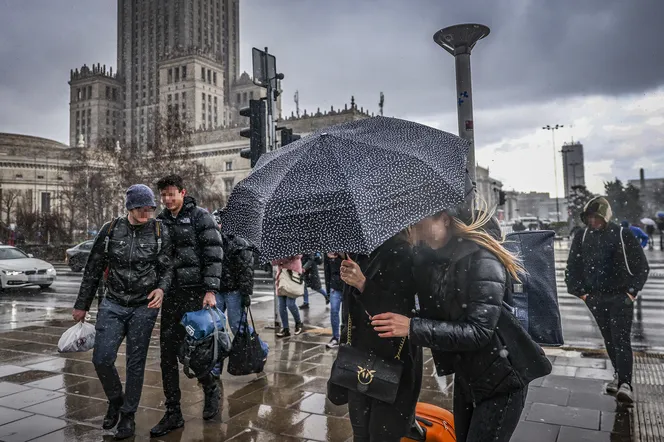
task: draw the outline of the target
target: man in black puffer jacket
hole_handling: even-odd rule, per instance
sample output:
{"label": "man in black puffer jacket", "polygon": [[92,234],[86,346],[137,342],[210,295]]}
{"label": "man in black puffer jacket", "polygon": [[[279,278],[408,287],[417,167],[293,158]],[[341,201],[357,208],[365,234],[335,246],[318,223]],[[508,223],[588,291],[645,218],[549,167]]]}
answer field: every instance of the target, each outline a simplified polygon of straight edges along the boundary
{"label": "man in black puffer jacket", "polygon": [[[116,439],[130,438],[134,433],[134,416],[139,404],[143,385],[144,371],[151,336],[165,292],[169,289],[172,278],[172,246],[168,229],[160,222],[152,219],[156,207],[152,190],[144,185],[134,185],[127,190],[126,205],[128,215],[107,223],[101,229],[95,240],[88,259],[77,299],[74,306],[73,316],[76,321],[84,321],[100,282],[106,272],[103,302],[99,305],[96,323],[96,337],[92,360],[109,402],[108,410],[102,424],[105,431],[117,426]],[[127,342],[125,395],[115,364],[118,350],[126,335]]]}
{"label": "man in black puffer jacket", "polygon": [[[160,339],[162,380],[166,401],[166,414],[159,423],[150,431],[153,437],[162,436],[184,425],[180,404],[181,394],[179,383],[178,353],[185,336],[185,331],[180,322],[185,313],[216,306],[216,294],[219,290],[223,259],[222,242],[218,226],[210,213],[196,205],[195,199],[187,195],[182,178],[176,175],[162,178],[157,184],[162,201],[166,208],[158,217],[169,228],[174,247],[174,278],[172,288],[165,300],[162,312]],[[211,373],[199,378],[205,394],[203,418],[208,421],[217,414],[219,409],[220,389]]]}

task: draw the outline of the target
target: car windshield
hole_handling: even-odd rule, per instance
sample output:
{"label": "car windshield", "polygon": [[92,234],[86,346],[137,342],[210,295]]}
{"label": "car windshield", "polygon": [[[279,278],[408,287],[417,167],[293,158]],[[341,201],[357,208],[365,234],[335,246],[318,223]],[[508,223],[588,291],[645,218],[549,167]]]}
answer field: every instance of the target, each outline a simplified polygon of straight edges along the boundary
{"label": "car windshield", "polygon": [[20,259],[27,258],[29,257],[26,254],[19,250],[15,248],[0,248],[0,260]]}

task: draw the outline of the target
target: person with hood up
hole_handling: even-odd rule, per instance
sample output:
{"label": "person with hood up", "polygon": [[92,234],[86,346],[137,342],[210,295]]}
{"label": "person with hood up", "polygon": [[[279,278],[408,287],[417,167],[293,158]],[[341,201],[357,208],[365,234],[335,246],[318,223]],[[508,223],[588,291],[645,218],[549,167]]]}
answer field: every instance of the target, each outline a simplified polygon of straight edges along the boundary
{"label": "person with hood up", "polygon": [[587,203],[581,215],[581,220],[588,228],[578,231],[572,242],[566,269],[566,282],[569,293],[575,295],[585,302],[593,315],[604,339],[607,351],[615,372],[614,379],[606,387],[607,392],[616,393],[619,401],[633,403],[632,375],[633,371],[633,357],[631,343],[631,332],[634,310],[634,301],[645,284],[649,273],[649,266],[642,247],[634,235],[628,230],[611,222],[612,212],[609,202],[603,197],[595,197]]}
{"label": "person with hood up", "polygon": [[[158,217],[170,230],[174,249],[174,276],[172,286],[168,296],[164,302],[161,319],[160,340],[162,380],[165,397],[166,412],[163,418],[151,431],[151,437],[161,437],[185,425],[180,406],[181,392],[179,385],[179,374],[178,355],[186,332],[180,321],[185,313],[200,310],[207,307],[212,308],[216,306],[216,294],[220,291],[223,257],[222,240],[218,226],[212,215],[205,209],[198,207],[194,198],[187,195],[182,178],[176,174],[160,179],[157,184],[165,208]],[[211,372],[198,379],[204,390],[203,419],[208,421],[218,414],[220,399],[220,388]]]}

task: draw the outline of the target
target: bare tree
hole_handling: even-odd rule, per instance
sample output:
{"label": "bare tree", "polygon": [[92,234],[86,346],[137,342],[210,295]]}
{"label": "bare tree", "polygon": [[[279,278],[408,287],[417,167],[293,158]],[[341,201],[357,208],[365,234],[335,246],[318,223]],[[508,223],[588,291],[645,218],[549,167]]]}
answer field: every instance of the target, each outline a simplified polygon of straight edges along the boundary
{"label": "bare tree", "polygon": [[6,223],[8,227],[11,222],[11,213],[15,206],[20,195],[20,191],[16,189],[3,189],[2,196],[2,202],[1,200],[2,207],[6,214]]}

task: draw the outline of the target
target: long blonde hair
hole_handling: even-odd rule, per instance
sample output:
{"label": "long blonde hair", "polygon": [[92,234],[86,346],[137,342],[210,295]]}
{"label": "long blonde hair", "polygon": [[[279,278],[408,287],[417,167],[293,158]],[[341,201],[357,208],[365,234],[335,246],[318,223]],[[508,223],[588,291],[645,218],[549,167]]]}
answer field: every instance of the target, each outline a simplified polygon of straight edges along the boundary
{"label": "long blonde hair", "polygon": [[[450,216],[452,223],[452,235],[471,241],[493,253],[502,264],[514,280],[521,282],[519,274],[525,274],[526,272],[519,258],[503,247],[504,239],[503,235],[500,241],[496,239],[486,231],[484,227],[490,222],[494,214],[494,210],[489,210],[487,203],[483,200],[478,200],[477,205],[480,209],[473,212],[470,224],[467,224],[460,219],[454,216]],[[405,234],[411,244],[415,243],[414,242],[412,226],[401,232]],[[436,217],[445,213],[444,211],[432,216]]]}
{"label": "long blonde hair", "polygon": [[490,222],[494,214],[494,210],[488,210],[486,202],[480,201],[480,209],[473,212],[470,224],[465,223],[457,217],[451,217],[454,235],[465,239],[471,241],[493,253],[503,265],[514,280],[521,282],[518,274],[525,274],[525,270],[519,258],[503,247],[504,239],[504,235],[501,240],[497,240],[484,229],[485,225]]}

